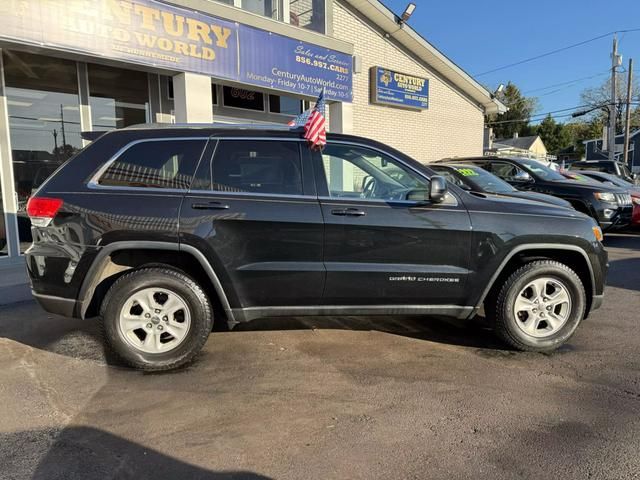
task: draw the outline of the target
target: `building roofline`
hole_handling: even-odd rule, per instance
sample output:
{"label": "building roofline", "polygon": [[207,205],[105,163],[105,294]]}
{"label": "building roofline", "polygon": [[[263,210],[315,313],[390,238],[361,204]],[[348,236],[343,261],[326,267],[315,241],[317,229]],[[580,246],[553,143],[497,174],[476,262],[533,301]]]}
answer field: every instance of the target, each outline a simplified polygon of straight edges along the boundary
{"label": "building roofline", "polygon": [[[600,141],[604,139],[601,137],[597,137],[599,138],[594,138],[586,140],[583,140],[582,143],[586,145],[587,143],[595,141]],[[634,137],[639,134],[640,134],[640,129],[631,132],[629,137],[630,139]],[[624,138],[624,134],[618,134],[614,137],[616,138],[620,138],[620,137]]]}
{"label": "building roofline", "polygon": [[484,109],[486,114],[503,113],[508,109],[504,104],[495,98],[493,94],[430,43],[415,30],[406,23],[399,23],[399,17],[378,0],[340,0],[350,5],[384,31],[389,37],[394,39],[403,45],[411,52],[449,80],[454,85],[476,102]]}

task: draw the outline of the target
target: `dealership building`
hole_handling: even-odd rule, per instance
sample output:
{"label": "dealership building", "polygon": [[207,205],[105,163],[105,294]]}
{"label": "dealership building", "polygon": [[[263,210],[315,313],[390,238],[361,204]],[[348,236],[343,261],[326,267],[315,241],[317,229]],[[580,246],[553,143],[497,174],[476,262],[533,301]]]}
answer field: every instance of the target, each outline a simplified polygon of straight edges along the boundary
{"label": "dealership building", "polygon": [[0,274],[0,288],[21,282],[23,253],[31,241],[29,223],[25,213],[27,199],[56,167],[88,142],[80,137],[82,131],[115,129],[141,123],[286,123],[311,105],[322,89],[325,93],[329,131],[362,135],[387,143],[426,163],[446,156],[482,155],[484,114],[504,112],[505,108],[481,85],[377,0],[66,0],[3,0],[0,4]]}

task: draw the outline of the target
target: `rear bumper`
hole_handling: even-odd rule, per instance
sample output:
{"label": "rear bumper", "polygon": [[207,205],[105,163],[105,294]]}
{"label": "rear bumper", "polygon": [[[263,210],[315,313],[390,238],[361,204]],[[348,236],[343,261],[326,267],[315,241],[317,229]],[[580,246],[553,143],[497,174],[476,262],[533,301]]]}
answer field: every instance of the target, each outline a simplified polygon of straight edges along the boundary
{"label": "rear bumper", "polygon": [[45,311],[55,314],[70,317],[74,317],[76,301],[72,299],[54,296],[39,294],[32,291],[34,297]]}

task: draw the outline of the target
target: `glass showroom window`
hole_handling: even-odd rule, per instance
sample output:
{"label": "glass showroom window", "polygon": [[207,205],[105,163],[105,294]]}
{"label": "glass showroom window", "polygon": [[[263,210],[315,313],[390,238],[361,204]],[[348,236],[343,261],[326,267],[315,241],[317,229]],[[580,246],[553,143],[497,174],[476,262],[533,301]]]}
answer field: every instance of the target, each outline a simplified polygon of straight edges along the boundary
{"label": "glass showroom window", "polygon": [[90,101],[92,122],[92,126],[94,130],[104,129],[121,128],[131,125],[147,122],[149,108],[148,80],[145,72],[134,71],[93,64],[89,64],[88,69]]}
{"label": "glass showroom window", "polygon": [[325,18],[325,0],[289,0],[289,13],[290,17],[289,22],[290,24],[311,30],[321,33],[326,33]]}
{"label": "glass showroom window", "polygon": [[[216,0],[222,3],[246,10],[252,13],[267,17],[321,33],[326,34],[325,17],[326,0]],[[287,14],[289,18],[285,18]]]}
{"label": "glass showroom window", "polygon": [[269,109],[270,113],[276,113],[293,116],[298,115],[303,112],[303,101],[294,97],[279,95],[269,95]]}
{"label": "glass showroom window", "polygon": [[276,20],[282,20],[281,9],[282,0],[218,0],[219,2],[249,11],[249,12],[275,19]]}
{"label": "glass showroom window", "polygon": [[4,51],[3,55],[15,188],[17,199],[18,225],[21,251],[25,251],[31,242],[30,222],[26,214],[26,204],[29,197],[57,167],[82,147],[82,141],[80,135],[80,120],[76,62],[15,51]]}

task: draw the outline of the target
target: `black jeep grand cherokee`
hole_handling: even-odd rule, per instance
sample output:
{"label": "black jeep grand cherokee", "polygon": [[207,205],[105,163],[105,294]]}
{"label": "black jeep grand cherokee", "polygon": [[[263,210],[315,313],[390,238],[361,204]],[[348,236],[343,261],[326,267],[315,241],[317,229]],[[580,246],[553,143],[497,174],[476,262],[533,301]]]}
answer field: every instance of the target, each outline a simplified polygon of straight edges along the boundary
{"label": "black jeep grand cherokee", "polygon": [[425,166],[383,144],[353,136],[331,134],[323,153],[308,149],[299,130],[173,126],[169,127],[146,126],[106,132],[59,169],[28,202],[34,241],[26,256],[34,295],[49,312],[84,318],[100,316],[107,345],[129,365],[146,370],[170,369],[189,362],[203,346],[215,321],[224,319],[231,325],[264,316],[414,314],[472,318],[483,306],[498,335],[517,350],[549,351],[566,342],[590,311],[601,306],[607,262],[600,231],[593,219],[570,209],[521,200],[467,192],[447,183]]}

